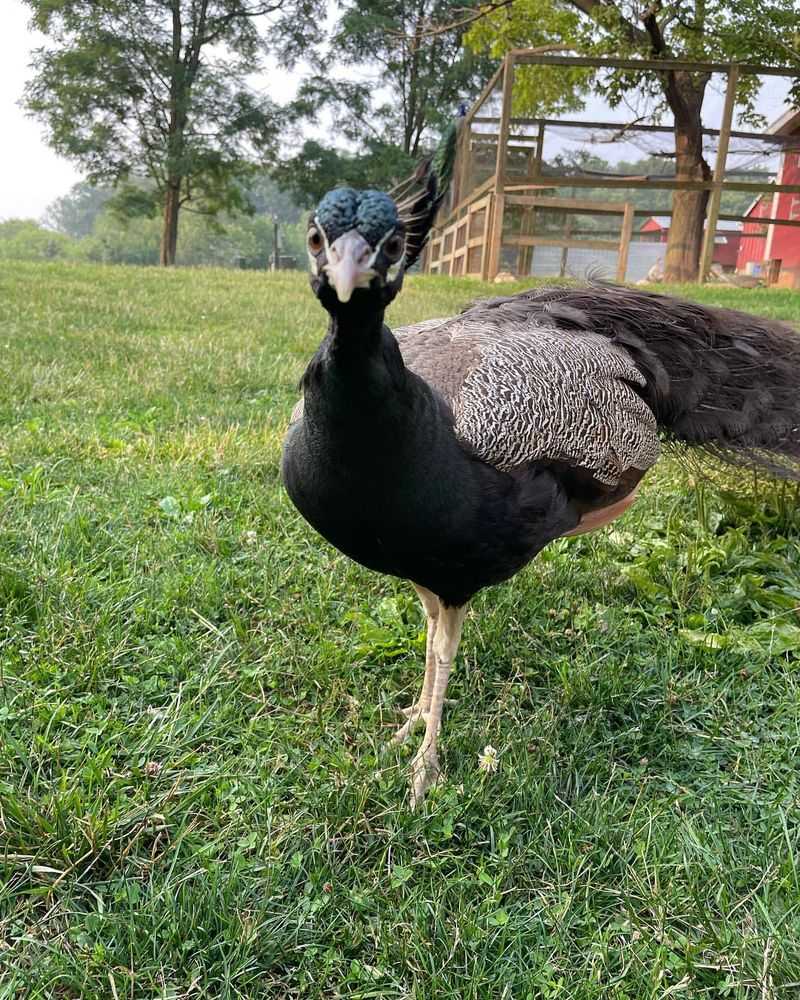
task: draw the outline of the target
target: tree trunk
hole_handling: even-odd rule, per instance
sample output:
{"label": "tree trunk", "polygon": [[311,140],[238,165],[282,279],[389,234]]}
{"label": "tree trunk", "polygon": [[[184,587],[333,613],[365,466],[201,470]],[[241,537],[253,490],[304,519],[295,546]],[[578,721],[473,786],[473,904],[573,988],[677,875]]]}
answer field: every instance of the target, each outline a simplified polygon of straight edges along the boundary
{"label": "tree trunk", "polygon": [[[703,157],[701,112],[705,88],[709,78],[705,75],[682,72],[670,72],[664,89],[675,121],[676,180],[705,181],[711,179],[711,169]],[[690,282],[697,280],[702,246],[705,216],[709,191],[685,191],[675,190],[672,200],[672,216],[667,245],[664,272],[665,282]]]}
{"label": "tree trunk", "polygon": [[169,124],[165,170],[167,182],[164,197],[163,223],[160,250],[160,266],[174,266],[176,255],[179,213],[181,205],[182,169],[181,165],[184,151],[184,136],[187,119],[187,111],[192,82],[197,71],[201,41],[205,28],[208,0],[201,2],[199,29],[190,39],[185,56],[181,58],[183,31],[180,0],[170,0],[172,15],[171,64],[169,108]]}
{"label": "tree trunk", "polygon": [[160,266],[171,266],[175,264],[178,230],[178,224],[180,205],[180,178],[176,181],[170,181],[165,192],[162,234],[160,248]]}

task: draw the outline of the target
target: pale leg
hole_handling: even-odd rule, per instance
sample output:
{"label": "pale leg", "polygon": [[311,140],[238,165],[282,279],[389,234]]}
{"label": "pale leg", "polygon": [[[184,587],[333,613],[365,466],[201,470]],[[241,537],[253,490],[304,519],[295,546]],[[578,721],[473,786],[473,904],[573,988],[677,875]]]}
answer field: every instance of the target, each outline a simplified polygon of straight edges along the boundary
{"label": "pale leg", "polygon": [[390,741],[395,744],[401,744],[405,742],[419,721],[425,717],[429,709],[436,671],[436,662],[434,646],[440,610],[439,600],[433,593],[417,584],[413,584],[426,613],[427,621],[426,644],[426,665],[423,686],[417,702],[401,710],[407,717],[407,721],[399,728]]}
{"label": "pale leg", "polygon": [[428,710],[425,717],[426,727],[422,743],[412,762],[412,772],[410,802],[412,810],[421,802],[427,789],[439,778],[440,770],[437,748],[437,742],[441,721],[441,717],[449,675],[458,647],[467,607],[444,607],[441,603],[434,642],[435,675]]}

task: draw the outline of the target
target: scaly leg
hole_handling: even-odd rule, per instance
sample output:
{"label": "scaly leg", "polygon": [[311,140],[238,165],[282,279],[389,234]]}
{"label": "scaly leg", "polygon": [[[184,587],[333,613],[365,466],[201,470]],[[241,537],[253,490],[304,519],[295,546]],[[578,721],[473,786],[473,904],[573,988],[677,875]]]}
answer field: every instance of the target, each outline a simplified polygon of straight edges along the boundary
{"label": "scaly leg", "polygon": [[427,789],[438,779],[440,772],[437,745],[443,704],[451,667],[457,651],[467,607],[446,607],[439,602],[440,608],[434,644],[435,672],[429,707],[425,717],[426,727],[422,743],[412,762],[412,775],[410,801],[412,810],[420,804]]}
{"label": "scaly leg", "polygon": [[440,609],[439,600],[433,593],[417,584],[413,584],[426,613],[427,621],[426,648],[426,665],[423,686],[417,702],[401,710],[408,720],[402,724],[389,742],[400,745],[406,741],[418,722],[424,719],[429,709],[436,671],[436,661],[434,651],[434,645]]}

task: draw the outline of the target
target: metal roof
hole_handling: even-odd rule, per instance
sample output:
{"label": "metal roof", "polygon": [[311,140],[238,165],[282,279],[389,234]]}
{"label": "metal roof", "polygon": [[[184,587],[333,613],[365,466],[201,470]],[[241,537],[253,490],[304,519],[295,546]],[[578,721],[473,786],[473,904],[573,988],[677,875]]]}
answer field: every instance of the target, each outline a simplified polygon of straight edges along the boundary
{"label": "metal roof", "polygon": [[[741,230],[742,224],[739,222],[727,220],[718,220],[717,224],[716,231],[728,231],[735,232]],[[661,216],[653,215],[644,220],[642,224],[643,225],[650,221],[654,221],[663,229],[669,229],[671,224],[671,218],[668,216]]]}
{"label": "metal roof", "polygon": [[790,135],[800,130],[800,109],[796,108],[791,108],[767,127],[766,134],[781,134]]}

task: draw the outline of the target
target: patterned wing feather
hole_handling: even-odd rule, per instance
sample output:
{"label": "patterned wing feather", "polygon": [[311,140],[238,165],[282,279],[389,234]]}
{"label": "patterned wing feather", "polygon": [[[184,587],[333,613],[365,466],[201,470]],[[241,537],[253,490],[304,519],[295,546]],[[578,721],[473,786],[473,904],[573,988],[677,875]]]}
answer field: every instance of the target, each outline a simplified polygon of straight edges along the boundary
{"label": "patterned wing feather", "polygon": [[562,462],[590,473],[594,480],[614,490],[630,469],[646,471],[658,458],[659,446],[655,416],[633,387],[644,387],[644,379],[623,348],[614,346],[603,336],[562,330],[543,312],[494,322],[495,317],[470,310],[455,319],[433,321],[396,331],[406,365],[442,393],[453,411],[456,433],[481,459],[507,471],[538,460]]}
{"label": "patterned wing feather", "polygon": [[409,366],[443,393],[453,409],[457,432],[485,459],[502,468],[543,457],[592,471],[595,481],[613,486],[623,469],[645,470],[659,455],[656,428],[669,439],[685,443],[731,465],[763,469],[775,475],[800,481],[800,334],[786,324],[730,309],[711,308],[668,296],[616,286],[597,284],[581,287],[542,288],[474,304],[457,318],[423,326],[418,337],[402,335],[401,349],[408,352]]}

